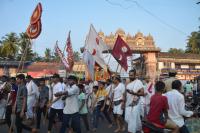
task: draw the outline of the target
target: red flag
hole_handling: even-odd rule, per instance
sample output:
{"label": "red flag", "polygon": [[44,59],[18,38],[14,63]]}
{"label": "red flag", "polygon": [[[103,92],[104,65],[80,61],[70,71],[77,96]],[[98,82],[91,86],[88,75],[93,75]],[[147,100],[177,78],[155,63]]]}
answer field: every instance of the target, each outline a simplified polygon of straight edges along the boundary
{"label": "red flag", "polygon": [[70,30],[68,36],[67,41],[67,45],[66,43],[67,47],[66,49],[67,55],[67,59],[69,63],[69,70],[71,71],[73,67],[74,63],[74,58],[72,46],[70,36],[70,32],[71,32]]}
{"label": "red flag", "polygon": [[132,56],[131,50],[130,48],[119,35],[118,36],[113,49],[112,52],[113,57],[117,60],[120,65],[127,71],[128,68],[127,59],[128,56]]}
{"label": "red flag", "polygon": [[66,69],[67,70],[69,70],[69,65],[68,60],[65,59],[63,55],[63,54],[58,46],[57,42],[56,41],[55,50],[56,52],[60,58]]}

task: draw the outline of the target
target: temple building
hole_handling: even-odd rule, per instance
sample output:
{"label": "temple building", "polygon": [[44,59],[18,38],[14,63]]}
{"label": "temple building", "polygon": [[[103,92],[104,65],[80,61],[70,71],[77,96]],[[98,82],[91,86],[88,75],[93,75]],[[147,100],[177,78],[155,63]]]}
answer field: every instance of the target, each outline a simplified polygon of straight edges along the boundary
{"label": "temple building", "polygon": [[177,78],[183,80],[191,80],[195,77],[199,75],[200,75],[200,55],[196,54],[190,54],[186,53],[182,54],[173,54],[165,52],[161,52],[161,49],[157,47],[152,36],[150,34],[146,36],[139,32],[134,35],[126,34],[122,29],[118,29],[115,34],[111,33],[109,34],[111,35],[106,35],[101,31],[98,33],[102,40],[110,47],[111,51],[113,47],[118,35],[120,35],[124,41],[128,44],[131,49],[133,54],[140,54],[140,57],[137,58],[132,60],[130,64],[133,65],[129,67],[135,67],[138,71],[137,75],[140,77],[149,76],[154,79],[162,77],[166,77],[169,69],[176,69],[177,71]]}

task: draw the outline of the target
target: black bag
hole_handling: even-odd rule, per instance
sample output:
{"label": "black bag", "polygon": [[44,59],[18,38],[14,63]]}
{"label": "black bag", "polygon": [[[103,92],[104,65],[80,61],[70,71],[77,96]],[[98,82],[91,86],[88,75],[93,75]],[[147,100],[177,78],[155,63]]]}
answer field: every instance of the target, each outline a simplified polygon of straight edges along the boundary
{"label": "black bag", "polygon": [[119,101],[114,101],[114,105],[116,106],[121,104],[122,100],[117,100]]}

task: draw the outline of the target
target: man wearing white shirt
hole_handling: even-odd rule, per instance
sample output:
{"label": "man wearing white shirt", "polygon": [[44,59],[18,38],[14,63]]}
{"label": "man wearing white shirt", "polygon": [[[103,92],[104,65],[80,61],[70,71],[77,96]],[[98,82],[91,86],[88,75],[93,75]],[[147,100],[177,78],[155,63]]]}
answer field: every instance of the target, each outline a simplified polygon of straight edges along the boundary
{"label": "man wearing white shirt", "polygon": [[124,131],[125,129],[124,123],[122,117],[124,105],[124,103],[125,97],[124,99],[125,93],[125,87],[123,83],[122,84],[119,76],[115,76],[117,77],[114,77],[113,81],[116,87],[113,89],[112,96],[112,100],[114,104],[113,111],[113,112],[116,116],[117,126],[119,127],[113,132],[119,132],[120,130]]}
{"label": "man wearing white shirt", "polygon": [[143,84],[140,80],[136,79],[136,71],[137,70],[133,69],[129,71],[129,76],[130,82],[126,87],[126,100],[125,107],[126,105],[125,112],[125,119],[128,124],[128,133],[134,133],[139,130],[141,130],[142,126],[140,116],[141,107],[140,96],[144,96],[144,93]]}
{"label": "man wearing white shirt", "polygon": [[27,89],[28,93],[27,102],[27,110],[26,115],[28,120],[33,120],[33,115],[34,117],[33,113],[34,115],[33,109],[35,105],[36,101],[38,97],[39,92],[38,90],[38,86],[34,83],[33,79],[29,74],[26,78],[27,83],[26,84]]}
{"label": "man wearing white shirt", "polygon": [[52,98],[52,102],[51,100],[48,106],[50,107],[49,120],[48,129],[48,133],[50,133],[53,125],[53,122],[55,118],[56,114],[57,114],[60,120],[62,120],[63,113],[64,103],[61,98],[62,97],[58,97],[54,94],[59,93],[60,93],[64,91],[63,87],[60,81],[60,76],[58,74],[54,74],[52,78],[53,78],[53,82],[54,84],[52,94],[53,92]]}
{"label": "man wearing white shirt", "polygon": [[66,96],[65,102],[65,106],[63,110],[63,118],[62,125],[60,131],[60,133],[65,133],[66,129],[66,128],[70,128],[69,123],[71,119],[71,126],[76,133],[81,133],[80,123],[79,106],[78,96],[79,94],[79,89],[77,85],[76,85],[78,80],[77,79],[75,76],[72,75],[68,77],[69,82],[69,86],[65,92],[61,93],[57,93],[56,96],[62,96],[62,95]]}
{"label": "man wearing white shirt", "polygon": [[165,95],[168,99],[169,108],[168,113],[170,119],[179,126],[180,130],[181,133],[189,133],[188,129],[187,128],[184,124],[185,123],[184,121],[184,117],[190,117],[194,114],[193,113],[192,111],[186,111],[185,108],[185,102],[183,94],[180,93],[182,86],[181,82],[178,80],[176,80],[172,82],[172,90],[167,92]]}

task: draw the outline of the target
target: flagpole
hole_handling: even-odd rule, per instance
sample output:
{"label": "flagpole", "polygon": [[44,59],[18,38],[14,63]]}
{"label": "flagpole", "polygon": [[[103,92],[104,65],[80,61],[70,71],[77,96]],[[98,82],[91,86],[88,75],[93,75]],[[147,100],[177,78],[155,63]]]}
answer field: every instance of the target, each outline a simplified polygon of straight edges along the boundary
{"label": "flagpole", "polygon": [[[66,43],[64,48],[63,51],[63,56],[65,51],[65,50],[67,46],[67,43]],[[68,34],[68,38],[66,39],[68,39],[70,35],[71,31],[71,29]],[[67,40],[67,41],[68,41],[69,40]]]}
{"label": "flagpole", "polygon": [[109,65],[109,64],[111,57],[111,52],[110,54],[107,65]]}
{"label": "flagpole", "polygon": [[120,73],[121,75],[122,67],[121,65]]}
{"label": "flagpole", "polygon": [[118,62],[117,68],[115,72],[116,74],[119,66],[119,64]]}

